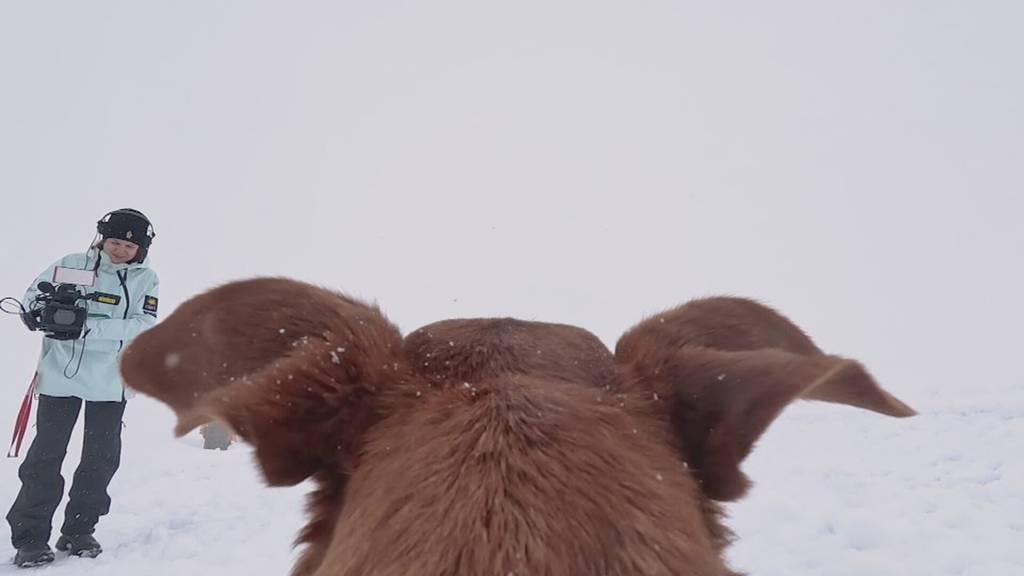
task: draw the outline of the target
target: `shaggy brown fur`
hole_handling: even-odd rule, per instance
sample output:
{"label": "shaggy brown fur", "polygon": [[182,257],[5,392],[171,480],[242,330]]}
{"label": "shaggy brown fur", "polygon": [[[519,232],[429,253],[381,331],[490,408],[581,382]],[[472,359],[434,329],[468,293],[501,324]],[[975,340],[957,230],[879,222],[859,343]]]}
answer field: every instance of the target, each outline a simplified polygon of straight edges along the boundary
{"label": "shaggy brown fur", "polygon": [[172,406],[179,414],[179,435],[213,418],[225,421],[252,445],[269,484],[288,485],[313,477],[319,486],[310,496],[310,521],[299,538],[307,546],[293,573],[300,576],[411,575],[623,575],[730,576],[721,554],[728,540],[718,502],[740,498],[749,483],[738,468],[758,437],[787,404],[799,397],[845,403],[896,416],[911,416],[914,411],[881,389],[858,362],[822,353],[796,326],[767,307],[736,297],[698,300],[643,321],[621,337],[613,356],[595,336],[580,328],[511,319],[446,320],[421,328],[405,338],[377,309],[330,291],[286,279],[263,278],[224,285],[190,300],[159,325],[138,337],[125,351],[121,368],[127,384]]}

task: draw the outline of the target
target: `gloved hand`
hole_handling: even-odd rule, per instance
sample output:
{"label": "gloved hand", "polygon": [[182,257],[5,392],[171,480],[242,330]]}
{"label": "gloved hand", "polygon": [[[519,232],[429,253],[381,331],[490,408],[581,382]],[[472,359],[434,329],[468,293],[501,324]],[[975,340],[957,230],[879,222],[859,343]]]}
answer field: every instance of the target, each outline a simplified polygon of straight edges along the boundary
{"label": "gloved hand", "polygon": [[38,329],[38,325],[35,318],[31,312],[24,312],[20,314],[20,316],[23,322],[30,331],[34,331]]}

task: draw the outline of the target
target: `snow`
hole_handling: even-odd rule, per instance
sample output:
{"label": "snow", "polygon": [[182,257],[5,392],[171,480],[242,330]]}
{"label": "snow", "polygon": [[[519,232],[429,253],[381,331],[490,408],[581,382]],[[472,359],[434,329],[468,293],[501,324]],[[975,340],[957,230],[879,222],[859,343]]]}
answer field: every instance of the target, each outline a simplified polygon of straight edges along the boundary
{"label": "snow", "polygon": [[[729,523],[739,538],[727,553],[733,568],[758,576],[1017,576],[1024,573],[1024,469],[1020,445],[1024,434],[1024,384],[977,395],[942,395],[911,399],[921,413],[912,419],[894,419],[845,407],[807,401],[791,406],[763,437],[743,468],[755,482],[747,498],[729,507]],[[113,484],[114,511],[102,520],[97,533],[106,551],[95,561],[61,557],[42,573],[53,576],[95,574],[107,576],[287,574],[296,554],[290,545],[303,521],[303,496],[308,487],[264,488],[247,445],[235,444],[227,451],[205,451],[197,433],[176,441],[171,435],[173,418],[166,409],[145,398],[135,398],[127,410],[123,464]],[[0,501],[12,502],[18,488],[15,458],[0,463]],[[76,434],[64,471],[70,478],[79,444]],[[12,558],[14,551],[7,541],[0,543],[0,558]],[[10,565],[0,564],[0,574],[24,573]]]}
{"label": "snow", "polygon": [[993,393],[951,395],[913,401],[920,415],[900,420],[811,402],[791,407],[763,438],[744,467],[757,484],[745,500],[731,507],[734,527],[741,538],[729,553],[734,565],[758,576],[806,574],[852,575],[931,575],[1010,576],[1024,574],[1024,460],[1020,446],[1024,435],[1024,382]]}
{"label": "snow", "polygon": [[[302,524],[303,486],[290,489],[270,489],[263,486],[247,446],[236,444],[226,451],[202,450],[202,439],[196,432],[178,441],[172,438],[173,418],[167,410],[148,399],[139,397],[130,401],[126,412],[122,464],[111,486],[114,511],[102,520],[96,535],[106,550],[94,560],[72,558],[59,553],[57,562],[41,571],[55,576],[75,574],[140,575],[288,574],[293,558],[289,544]],[[16,470],[20,460],[5,459],[0,470],[0,496],[6,504],[13,501],[19,487]],[[15,553],[6,538],[0,550],[0,574],[26,574],[5,561]],[[70,480],[80,448],[80,423],[64,466],[64,477]],[[53,543],[63,515],[63,502],[56,516]]]}
{"label": "snow", "polygon": [[181,359],[180,354],[176,353],[168,353],[165,357],[165,366],[168,368],[174,368],[180,365]]}

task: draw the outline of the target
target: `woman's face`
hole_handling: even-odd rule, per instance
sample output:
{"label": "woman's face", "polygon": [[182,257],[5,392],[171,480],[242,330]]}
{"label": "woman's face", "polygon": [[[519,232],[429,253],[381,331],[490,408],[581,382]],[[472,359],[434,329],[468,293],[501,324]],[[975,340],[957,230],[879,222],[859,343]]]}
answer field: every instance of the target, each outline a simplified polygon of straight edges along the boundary
{"label": "woman's face", "polygon": [[112,238],[104,240],[103,249],[108,255],[113,263],[123,263],[128,262],[135,258],[139,248],[137,244],[129,241]]}

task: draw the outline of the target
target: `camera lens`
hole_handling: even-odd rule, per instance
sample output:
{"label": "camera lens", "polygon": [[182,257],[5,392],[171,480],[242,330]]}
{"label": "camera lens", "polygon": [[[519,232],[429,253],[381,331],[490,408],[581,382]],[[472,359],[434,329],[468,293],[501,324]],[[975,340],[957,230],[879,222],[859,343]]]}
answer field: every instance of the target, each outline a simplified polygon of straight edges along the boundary
{"label": "camera lens", "polygon": [[59,310],[55,310],[52,317],[52,320],[55,324],[69,326],[74,324],[76,320],[76,315],[74,311],[61,309]]}

